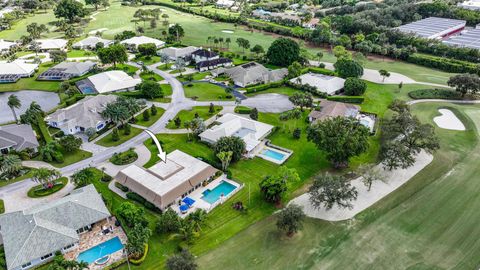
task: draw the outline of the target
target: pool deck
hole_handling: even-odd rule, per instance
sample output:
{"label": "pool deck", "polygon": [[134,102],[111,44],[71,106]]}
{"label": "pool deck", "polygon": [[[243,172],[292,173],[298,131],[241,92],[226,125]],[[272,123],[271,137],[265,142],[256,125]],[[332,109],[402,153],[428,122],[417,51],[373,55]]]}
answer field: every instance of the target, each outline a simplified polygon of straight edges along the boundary
{"label": "pool deck", "polygon": [[[114,238],[119,237],[121,241],[124,246],[127,242],[127,237],[125,233],[121,227],[116,227],[115,224],[116,217],[110,217],[109,220],[104,220],[97,223],[92,227],[92,230],[81,234],[80,237],[79,244],[71,250],[64,254],[65,259],[70,260],[75,260],[80,253],[93,247],[99,244]],[[107,266],[115,262],[120,260],[123,256],[123,249],[112,254],[109,261],[103,265],[96,265],[93,263],[89,265],[89,269],[93,270],[102,269]],[[102,229],[104,226],[113,228],[113,232],[106,235],[102,234]]]}
{"label": "pool deck", "polygon": [[[257,156],[273,163],[281,165],[282,164],[293,154],[293,151],[292,151],[288,149],[277,146],[271,144],[267,144],[257,152],[256,155]],[[261,153],[265,150],[269,150],[273,151],[278,152],[284,155],[284,157],[280,160],[273,158],[263,154]]]}
{"label": "pool deck", "polygon": [[[179,208],[178,204],[171,206],[172,209],[182,218],[186,217],[190,213],[194,212],[197,209],[204,209],[207,213],[214,209],[217,205],[222,204],[225,202],[241,189],[244,186],[232,180],[227,179],[226,175],[222,175],[208,184],[204,187],[199,188],[188,195],[191,199],[195,200],[195,202],[189,210],[184,214],[182,214]],[[223,181],[227,182],[235,186],[234,190],[226,196],[221,198],[215,203],[211,204],[201,199],[203,196],[203,192],[209,189],[211,190],[218,186]]]}

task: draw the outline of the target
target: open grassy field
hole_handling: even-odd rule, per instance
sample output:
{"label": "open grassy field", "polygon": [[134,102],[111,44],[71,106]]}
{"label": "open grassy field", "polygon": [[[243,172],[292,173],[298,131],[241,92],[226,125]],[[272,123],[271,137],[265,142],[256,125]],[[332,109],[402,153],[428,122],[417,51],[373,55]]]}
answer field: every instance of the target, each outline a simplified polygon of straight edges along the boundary
{"label": "open grassy field", "polygon": [[[201,82],[196,82],[194,83],[188,84],[184,86],[185,93],[186,97],[192,98],[195,100],[201,101],[224,100],[234,100],[233,95],[226,93],[224,88],[214,84]],[[229,98],[226,97],[229,96]]]}
{"label": "open grassy field", "polygon": [[[480,148],[478,141],[478,127],[473,124],[480,122],[480,106],[449,105],[467,126],[467,131],[451,131],[435,128],[441,142],[441,148],[435,155],[434,161],[402,187],[370,208],[356,216],[354,220],[342,222],[327,222],[319,220],[307,219],[304,230],[290,240],[281,236],[275,228],[275,217],[270,217],[254,225],[226,242],[220,247],[199,258],[200,269],[382,269],[477,269],[480,264],[480,227],[478,226],[480,201],[478,197],[480,190],[480,182],[476,180],[480,170],[478,163]],[[432,123],[432,118],[440,114],[436,111],[447,104],[420,104],[413,107],[413,111],[422,121]]]}
{"label": "open grassy field", "polygon": [[129,140],[142,132],[144,130],[137,128],[131,127],[131,132],[129,135],[125,135],[123,129],[118,129],[119,137],[120,139],[117,141],[113,141],[112,138],[112,134],[111,132],[107,135],[95,143],[97,144],[106,147],[111,147],[119,145]]}
{"label": "open grassy field", "polygon": [[[154,117],[150,114],[150,119],[147,121],[144,120],[143,115],[144,114],[140,114],[135,117],[136,121],[135,124],[143,126],[148,127],[155,123],[163,114],[166,111],[162,108],[157,107],[157,113]],[[148,110],[150,111],[150,107]]]}

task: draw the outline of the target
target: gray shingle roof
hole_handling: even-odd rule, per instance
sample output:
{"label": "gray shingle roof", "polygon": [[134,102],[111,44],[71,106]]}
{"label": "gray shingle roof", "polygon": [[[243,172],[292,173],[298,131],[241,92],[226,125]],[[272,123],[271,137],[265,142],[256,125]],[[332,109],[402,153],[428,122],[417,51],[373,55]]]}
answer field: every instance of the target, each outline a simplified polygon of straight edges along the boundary
{"label": "gray shingle roof", "polygon": [[12,124],[14,125],[0,126],[0,149],[5,148],[12,147],[16,150],[19,151],[23,150],[27,148],[35,148],[39,146],[36,136],[32,129],[30,125],[23,125],[25,124],[20,125]]}
{"label": "gray shingle roof", "polygon": [[73,191],[70,195],[49,203],[39,205],[27,210],[14,212],[0,215],[0,233],[3,240],[7,265],[7,269],[12,269],[48,254],[59,250],[64,247],[77,242],[79,238],[76,230],[83,227],[97,222],[110,216],[109,212],[93,185],[90,185]]}

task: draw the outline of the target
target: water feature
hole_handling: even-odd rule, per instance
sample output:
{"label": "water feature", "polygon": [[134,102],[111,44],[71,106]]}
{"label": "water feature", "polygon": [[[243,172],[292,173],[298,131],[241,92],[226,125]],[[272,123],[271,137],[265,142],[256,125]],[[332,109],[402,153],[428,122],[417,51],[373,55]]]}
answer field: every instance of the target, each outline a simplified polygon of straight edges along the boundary
{"label": "water feature", "polygon": [[0,124],[6,123],[14,121],[13,115],[10,109],[7,104],[8,98],[11,94],[15,94],[19,99],[21,103],[21,107],[15,110],[18,117],[25,112],[30,105],[33,100],[39,104],[43,111],[48,111],[52,109],[58,105],[60,101],[57,93],[44,91],[26,90],[20,90],[22,91],[8,92],[4,92],[0,93]]}

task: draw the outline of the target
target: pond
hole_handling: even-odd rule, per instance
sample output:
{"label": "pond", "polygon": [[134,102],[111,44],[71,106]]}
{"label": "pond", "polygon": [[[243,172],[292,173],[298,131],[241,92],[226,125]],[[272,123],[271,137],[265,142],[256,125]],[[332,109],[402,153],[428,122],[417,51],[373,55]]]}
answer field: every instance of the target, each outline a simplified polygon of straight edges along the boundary
{"label": "pond", "polygon": [[16,111],[18,117],[25,112],[30,105],[32,101],[36,101],[41,107],[43,111],[48,111],[52,109],[58,105],[60,101],[58,94],[53,92],[40,91],[30,90],[20,90],[22,91],[8,92],[4,92],[0,93],[0,124],[6,123],[14,121],[14,118],[10,108],[7,106],[8,98],[11,94],[15,94],[19,99],[21,103],[21,107],[18,109]]}

